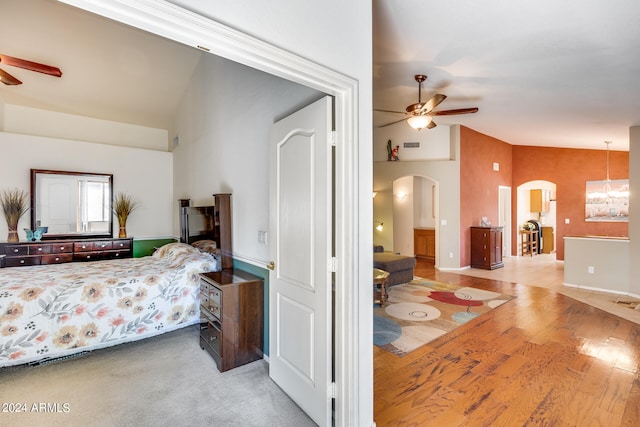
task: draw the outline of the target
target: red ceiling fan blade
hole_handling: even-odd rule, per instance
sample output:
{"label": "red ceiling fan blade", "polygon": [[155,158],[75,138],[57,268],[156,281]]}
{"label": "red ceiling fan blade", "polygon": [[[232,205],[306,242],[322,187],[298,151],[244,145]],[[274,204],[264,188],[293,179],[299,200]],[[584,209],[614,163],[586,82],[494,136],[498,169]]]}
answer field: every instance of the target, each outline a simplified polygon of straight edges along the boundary
{"label": "red ceiling fan blade", "polygon": [[6,85],[17,85],[22,84],[22,82],[5,71],[1,69],[0,70],[0,80]]}
{"label": "red ceiling fan blade", "polygon": [[61,77],[62,73],[59,68],[47,65],[25,60],[1,54],[0,55],[0,63],[25,69],[32,71],[38,72],[57,77]]}
{"label": "red ceiling fan blade", "polygon": [[475,108],[465,108],[459,109],[445,110],[434,112],[427,113],[428,115],[435,116],[455,115],[462,114],[467,114],[474,113],[478,112],[478,108],[474,107]]}

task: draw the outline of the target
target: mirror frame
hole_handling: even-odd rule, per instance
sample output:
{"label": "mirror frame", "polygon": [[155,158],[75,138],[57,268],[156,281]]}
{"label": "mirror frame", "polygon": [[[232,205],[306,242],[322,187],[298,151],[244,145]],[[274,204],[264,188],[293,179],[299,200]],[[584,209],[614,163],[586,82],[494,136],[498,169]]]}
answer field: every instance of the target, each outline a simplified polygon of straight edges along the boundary
{"label": "mirror frame", "polygon": [[99,177],[107,177],[110,190],[109,210],[111,214],[109,217],[109,224],[108,231],[102,232],[79,232],[60,234],[44,233],[41,240],[66,239],[113,238],[113,174],[81,172],[35,169],[31,169],[31,193],[30,197],[31,229],[34,230],[37,228],[36,222],[37,214],[37,208],[36,204],[37,198],[37,179],[38,175],[53,175]]}

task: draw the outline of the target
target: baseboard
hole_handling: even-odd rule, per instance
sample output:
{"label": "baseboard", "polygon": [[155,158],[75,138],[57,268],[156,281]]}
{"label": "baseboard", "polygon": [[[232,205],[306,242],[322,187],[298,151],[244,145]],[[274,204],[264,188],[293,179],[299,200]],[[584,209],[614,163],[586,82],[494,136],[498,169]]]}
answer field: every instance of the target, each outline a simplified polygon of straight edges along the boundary
{"label": "baseboard", "polygon": [[599,292],[612,294],[628,296],[640,299],[640,296],[630,292],[608,289],[594,287],[572,284],[563,282],[563,286],[565,286],[582,290],[594,291]]}

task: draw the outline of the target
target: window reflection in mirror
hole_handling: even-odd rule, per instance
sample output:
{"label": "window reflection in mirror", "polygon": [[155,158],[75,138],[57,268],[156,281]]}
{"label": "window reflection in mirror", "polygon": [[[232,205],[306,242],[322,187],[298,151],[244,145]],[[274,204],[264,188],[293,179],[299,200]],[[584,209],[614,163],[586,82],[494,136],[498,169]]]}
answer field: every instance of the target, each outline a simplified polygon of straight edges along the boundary
{"label": "window reflection in mirror", "polygon": [[52,238],[63,236],[103,236],[110,237],[112,233],[112,175],[60,171],[38,170],[32,170],[32,228],[43,227],[49,227],[45,237]]}

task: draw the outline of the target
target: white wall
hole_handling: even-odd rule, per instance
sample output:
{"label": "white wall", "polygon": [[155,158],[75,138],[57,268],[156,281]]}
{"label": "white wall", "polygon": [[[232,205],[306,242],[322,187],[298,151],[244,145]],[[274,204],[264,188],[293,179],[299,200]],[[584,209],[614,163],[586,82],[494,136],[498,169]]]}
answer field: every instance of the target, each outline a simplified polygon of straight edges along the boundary
{"label": "white wall", "polygon": [[4,120],[1,129],[7,132],[30,135],[98,143],[163,151],[168,151],[168,130],[160,129],[74,115],[10,104],[4,104],[4,117],[0,114],[0,118]]}
{"label": "white wall", "polygon": [[[195,72],[175,126],[179,134],[180,144],[174,148],[174,204],[181,198],[191,198],[193,205],[212,205],[214,193],[232,193],[232,229],[234,257],[263,266],[269,262],[268,245],[258,244],[258,231],[268,231],[269,175],[268,149],[270,128],[275,121],[323,96],[318,92],[310,89],[212,55],[206,55]],[[178,232],[179,225],[176,221],[173,231]]]}
{"label": "white wall", "polygon": [[[30,169],[46,169],[113,174],[113,186],[114,194],[122,190],[130,195],[141,204],[129,218],[127,224],[127,233],[137,239],[172,237],[172,206],[173,174],[172,153],[158,151],[41,137],[0,132],[0,190],[18,188],[30,193]],[[30,214],[26,213],[20,221],[18,230],[21,240],[25,240],[21,228],[30,228]],[[7,235],[7,226],[4,217],[0,215],[0,240],[5,240]],[[117,222],[114,217],[114,235],[118,233]]]}
{"label": "white wall", "polygon": [[[387,161],[387,143],[390,139],[393,147],[399,146],[399,155],[400,161],[444,160],[450,159],[450,126],[442,125],[432,129],[425,129],[418,131],[412,128],[404,121],[393,125],[374,129],[374,161]],[[403,142],[420,142],[420,148],[403,148]]]}
{"label": "white wall", "polygon": [[395,234],[393,226],[388,229],[387,224],[394,225],[393,201],[392,194],[393,181],[399,178],[409,176],[421,176],[434,180],[437,186],[436,195],[437,208],[435,222],[437,244],[436,267],[440,269],[460,269],[460,171],[459,156],[459,126],[447,127],[448,137],[444,142],[440,137],[435,144],[443,144],[447,148],[440,148],[440,151],[450,153],[445,160],[404,161],[401,153],[400,161],[385,161],[378,161],[374,162],[374,190],[378,193],[374,201],[374,219],[383,221],[385,225],[383,232],[374,234],[378,243],[391,248]]}
{"label": "white wall", "polygon": [[384,248],[399,253],[406,256],[414,257],[413,237],[414,215],[414,209],[415,195],[412,176],[408,176],[399,178],[393,182],[393,248]]}

